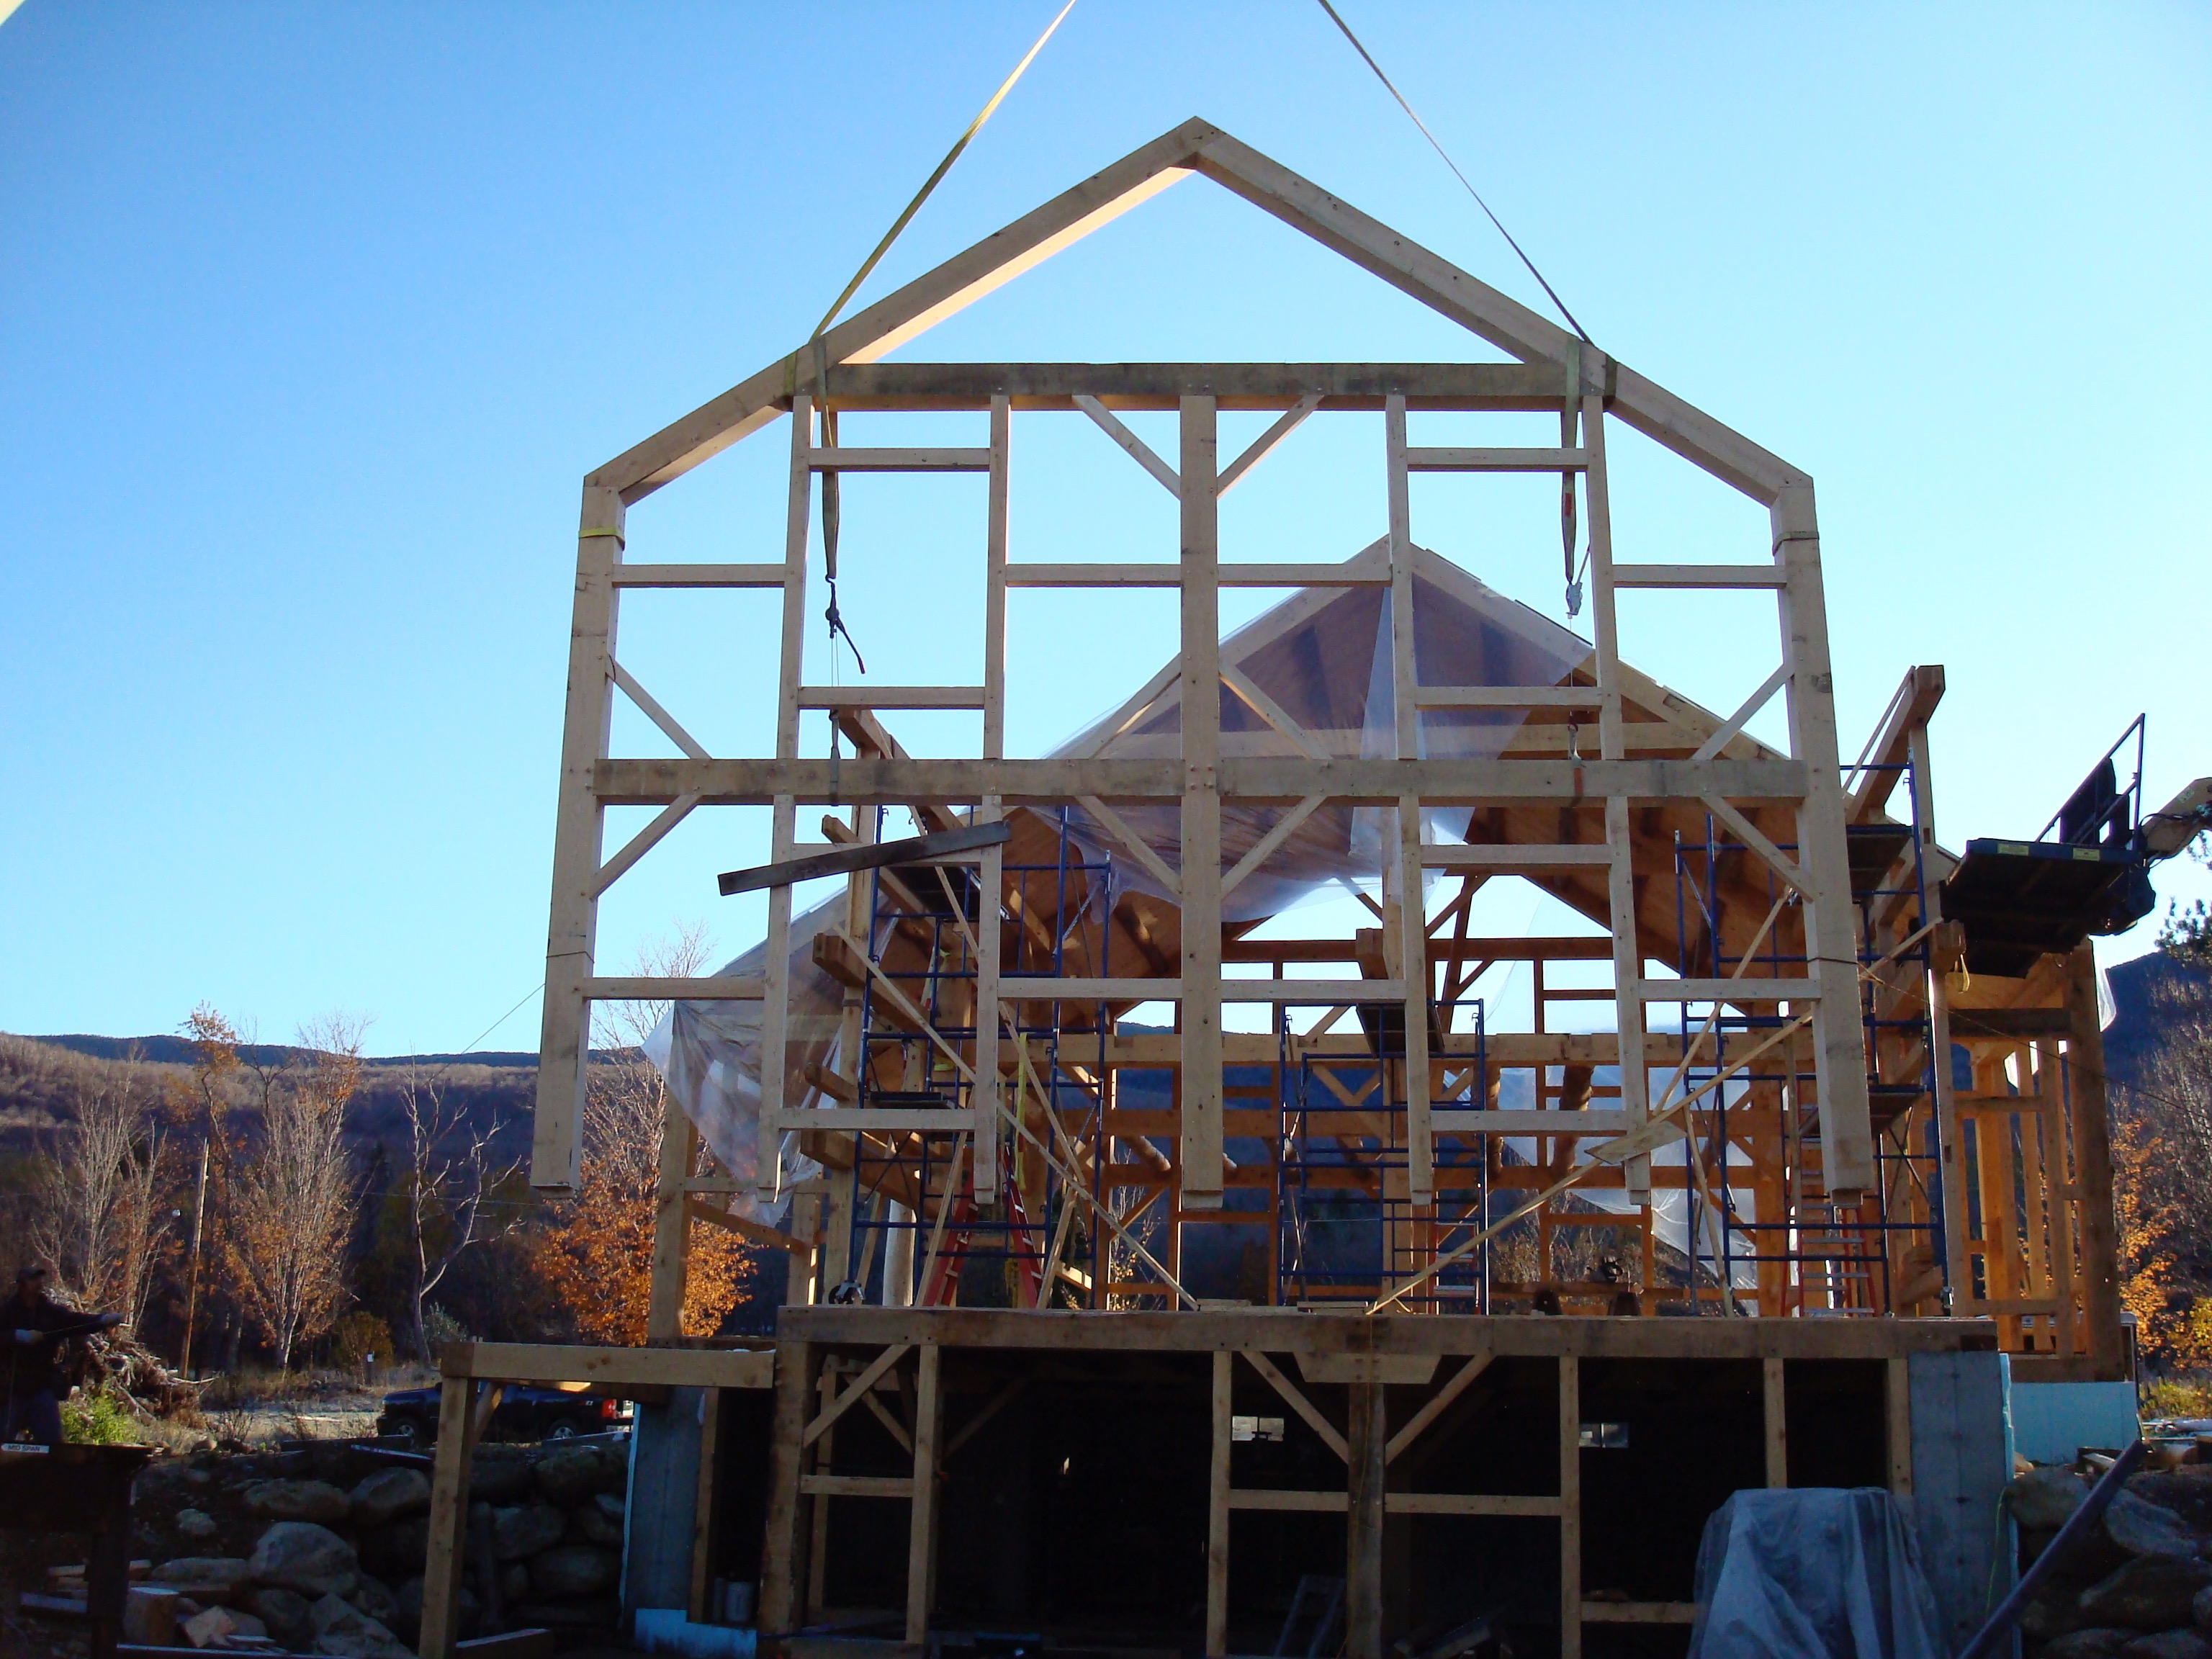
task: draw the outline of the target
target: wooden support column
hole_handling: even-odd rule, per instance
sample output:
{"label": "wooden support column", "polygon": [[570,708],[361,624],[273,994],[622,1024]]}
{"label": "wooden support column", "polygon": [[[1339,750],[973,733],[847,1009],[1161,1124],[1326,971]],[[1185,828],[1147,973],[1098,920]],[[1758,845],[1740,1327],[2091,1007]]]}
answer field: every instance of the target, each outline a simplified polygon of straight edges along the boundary
{"label": "wooden support column", "polygon": [[919,1346],[905,1632],[905,1641],[913,1647],[926,1642],[933,1595],[937,1545],[938,1468],[937,1448],[941,1425],[941,1401],[939,1388],[940,1347],[927,1341]]}
{"label": "wooden support column", "polygon": [[458,1637],[459,1601],[464,1563],[463,1533],[468,1506],[468,1480],[474,1440],[473,1391],[483,1385],[450,1376],[441,1382],[438,1437],[433,1474],[430,1513],[428,1518],[419,1651],[423,1659],[451,1659]]}
{"label": "wooden support column", "polygon": [[[813,414],[811,395],[801,392],[793,399],[776,736],[778,760],[798,758],[799,704],[804,664],[804,635],[807,615],[807,557],[812,485],[811,459]],[[763,1198],[772,1198],[780,1182],[781,1123],[787,1080],[792,888],[787,884],[769,888],[760,1056],[759,1137],[756,1179]],[[794,856],[796,798],[781,794],[773,799],[769,860],[779,863]]]}
{"label": "wooden support column", "polygon": [[2121,1337],[2112,1155],[2104,1054],[2098,1011],[2093,945],[2087,940],[2075,949],[2067,963],[2066,1002],[2069,1026],[2066,1055],[2066,1082],[2073,1121],[2082,1244],[2080,1270],[2086,1289],[2087,1347],[2100,1380],[2118,1380],[2127,1375]]}
{"label": "wooden support column", "polygon": [[580,1178],[581,1127],[589,1050],[590,1006],[585,991],[593,972],[599,863],[605,813],[596,789],[596,764],[608,751],[612,708],[611,687],[617,614],[612,574],[622,560],[625,507],[617,491],[586,485],[582,495],[559,789],[532,1150],[532,1182],[542,1191],[572,1192]]}
{"label": "wooden support column", "polygon": [[[1428,1022],[1429,971],[1427,964],[1420,805],[1418,797],[1405,796],[1398,801],[1399,833],[1391,874],[1398,893],[1400,931],[1395,971],[1407,981],[1404,1006],[1408,1202],[1417,1212],[1435,1202]],[[1401,761],[1421,758],[1414,607],[1413,544],[1411,535],[1406,398],[1394,393],[1386,398],[1387,500],[1391,576],[1390,629],[1395,754]]]}
{"label": "wooden support column", "polygon": [[695,1494],[692,1560],[689,1618],[696,1624],[719,1616],[719,1610],[708,1607],[713,1582],[714,1522],[723,1390],[717,1386],[702,1389],[700,1448]]}
{"label": "wooden support column", "polygon": [[1565,1353],[1559,1358],[1559,1402],[1560,1526],[1561,1659],[1582,1659],[1582,1586],[1580,1403],[1578,1357]]}
{"label": "wooden support column", "polygon": [[[988,1203],[998,1195],[1002,1089],[1000,1074],[1000,994],[1004,848],[995,845],[982,851],[978,871],[979,893],[971,1143],[975,1159],[974,1189],[978,1204]],[[991,400],[984,643],[982,753],[987,761],[1004,758],[1006,586],[1010,442],[1010,400],[1002,393]],[[1002,814],[1000,797],[987,794],[972,817],[977,825],[997,821]]]}
{"label": "wooden support column", "polygon": [[672,1098],[668,1100],[660,1143],[653,1253],[650,1271],[647,1340],[665,1341],[681,1335],[681,1315],[686,1291],[689,1219],[686,1188],[696,1155],[697,1136],[695,1125]]}
{"label": "wooden support column", "polygon": [[799,1488],[806,1452],[803,1443],[813,1395],[814,1354],[811,1344],[780,1340],[775,1352],[775,1401],[769,1450],[766,1517],[758,1609],[759,1628],[765,1632],[786,1632],[799,1624],[797,1591],[801,1565],[800,1531],[805,1513]]}
{"label": "wooden support column", "polygon": [[1214,1659],[1227,1653],[1227,1608],[1231,1513],[1233,1377],[1234,1353],[1224,1348],[1213,1354],[1205,1641],[1205,1654]]}
{"label": "wooden support column", "polygon": [[1765,1484],[1769,1488],[1778,1489],[1788,1486],[1785,1363],[1781,1358],[1767,1357],[1762,1360],[1762,1386]]}
{"label": "wooden support column", "polygon": [[[1602,398],[1582,398],[1583,441],[1587,461],[1584,481],[1589,524],[1589,593],[1594,641],[1601,757],[1611,762],[1626,757],[1618,621],[1610,535],[1609,492]],[[1608,797],[1605,804],[1605,831],[1611,855],[1607,868],[1608,922],[1612,932],[1617,1028],[1627,1054],[1646,1030],[1642,991],[1643,955],[1639,942],[1630,804],[1625,797]],[[1648,1117],[1650,1105],[1649,1067],[1626,1064],[1620,1068],[1620,1101],[1632,1127]],[[1649,1206],[1651,1161],[1641,1153],[1626,1165],[1626,1188],[1632,1201]],[[1570,373],[1579,381],[1581,352],[1571,353]],[[1570,384],[1568,409],[1583,389]],[[1652,1232],[1648,1208],[1643,1218],[1647,1239]],[[1573,437],[1571,417],[1563,423],[1566,441]]]}
{"label": "wooden support column", "polygon": [[1886,1435],[1889,1489],[1896,1497],[1909,1498],[1913,1492],[1911,1430],[1909,1365],[1907,1358],[1902,1354],[1891,1357],[1885,1363]]}
{"label": "wooden support column", "polygon": [[1364,1366],[1349,1386],[1347,1546],[1345,1659],[1382,1659],[1383,1632],[1382,1571],[1388,1449],[1386,1389],[1377,1367]]}
{"label": "wooden support column", "polygon": [[1182,1085],[1178,1206],[1186,1209],[1220,1208],[1224,1182],[1220,903],[1220,707],[1216,402],[1212,396],[1186,396],[1181,399],[1181,733],[1183,773],[1181,812]]}
{"label": "wooden support column", "polygon": [[1813,489],[1809,480],[1783,488],[1771,507],[1774,559],[1784,576],[1779,598],[1792,754],[1805,768],[1807,792],[1799,806],[1796,861],[1811,889],[1804,906],[1809,973],[1820,994],[1813,1025],[1825,1180],[1831,1199],[1848,1209],[1876,1184],[1867,1082],[1867,1057],[1858,989],[1856,917],[1852,909],[1844,825],[1847,808],[1839,769],[1831,664]]}

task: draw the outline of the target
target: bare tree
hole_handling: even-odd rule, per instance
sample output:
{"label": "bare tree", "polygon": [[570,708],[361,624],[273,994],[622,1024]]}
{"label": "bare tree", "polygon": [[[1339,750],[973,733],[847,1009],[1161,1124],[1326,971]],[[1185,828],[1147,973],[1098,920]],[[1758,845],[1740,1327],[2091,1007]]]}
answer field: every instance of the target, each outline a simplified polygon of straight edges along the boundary
{"label": "bare tree", "polygon": [[280,1366],[289,1366],[296,1345],[330,1328],[344,1296],[345,1250],[358,1201],[358,1185],[343,1137],[345,1109],[359,1085],[363,1021],[333,1014],[301,1031],[301,1042],[312,1054],[303,1072],[272,1078],[264,1091],[261,1143],[255,1155],[242,1163],[233,1181],[233,1220],[225,1253],[240,1299],[275,1352]]}
{"label": "bare tree", "polygon": [[468,1126],[464,1114],[449,1108],[435,1079],[421,1080],[410,1074],[404,1100],[410,1133],[410,1162],[405,1180],[405,1205],[410,1254],[410,1333],[416,1352],[425,1362],[432,1358],[425,1326],[426,1300],[468,1247],[515,1231],[526,1216],[520,1206],[501,1213],[497,1194],[522,1169],[520,1159],[493,1168],[492,1145],[505,1124],[497,1119],[481,1129]]}
{"label": "bare tree", "polygon": [[31,1230],[33,1249],[52,1266],[62,1289],[87,1306],[118,1310],[134,1324],[142,1317],[152,1282],[156,1251],[169,1218],[156,1205],[167,1156],[152,1109],[128,1072],[106,1075],[78,1095],[76,1120],[64,1127],[38,1170]]}

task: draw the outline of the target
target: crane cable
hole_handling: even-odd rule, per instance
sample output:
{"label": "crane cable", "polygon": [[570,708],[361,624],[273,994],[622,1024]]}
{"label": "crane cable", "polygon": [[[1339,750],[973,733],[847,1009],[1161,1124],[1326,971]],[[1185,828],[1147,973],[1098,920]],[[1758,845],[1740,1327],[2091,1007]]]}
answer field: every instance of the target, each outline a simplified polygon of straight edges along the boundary
{"label": "crane cable", "polygon": [[1326,13],[1513,250],[1583,342],[1594,347],[1594,341],[1470,181],[1328,0],[1318,0]]}
{"label": "crane cable", "polygon": [[[1077,2],[1067,1],[964,130],[814,327],[806,346],[811,353],[822,410],[824,447],[836,447],[836,416],[827,406],[827,350],[822,337],[1038,55]],[[829,600],[825,613],[834,663],[836,642],[841,635],[853,653],[860,672],[866,674],[864,659],[839,611],[836,591],[841,506],[839,475],[833,470],[822,474],[823,538]],[[832,760],[836,755],[836,726],[832,724]]]}

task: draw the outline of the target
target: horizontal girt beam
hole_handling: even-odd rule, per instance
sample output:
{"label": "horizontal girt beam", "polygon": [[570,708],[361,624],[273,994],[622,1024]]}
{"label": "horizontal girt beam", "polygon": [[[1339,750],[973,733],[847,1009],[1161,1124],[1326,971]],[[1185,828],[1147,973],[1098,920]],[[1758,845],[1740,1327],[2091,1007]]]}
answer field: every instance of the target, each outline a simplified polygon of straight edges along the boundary
{"label": "horizontal girt beam", "polygon": [[[608,759],[596,763],[593,788],[602,805],[656,805],[693,793],[705,805],[766,805],[784,795],[805,805],[896,805],[916,801],[968,803],[996,794],[1007,805],[1061,805],[1090,794],[1106,800],[1180,798],[1184,765],[1176,760],[1034,759]],[[1295,802],[1316,794],[1330,799],[1389,800],[1414,795],[1428,805],[1504,805],[1595,800],[1614,795],[1641,802],[1712,796],[1747,803],[1794,803],[1805,793],[1805,768],[1795,761],[1565,760],[1474,761],[1226,757],[1217,763],[1221,795],[1242,800]]]}

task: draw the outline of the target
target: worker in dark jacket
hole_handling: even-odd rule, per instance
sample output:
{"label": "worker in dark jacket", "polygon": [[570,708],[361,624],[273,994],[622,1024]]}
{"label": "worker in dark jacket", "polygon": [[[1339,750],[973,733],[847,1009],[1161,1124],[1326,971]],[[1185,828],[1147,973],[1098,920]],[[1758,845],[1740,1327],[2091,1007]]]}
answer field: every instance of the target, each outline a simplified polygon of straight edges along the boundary
{"label": "worker in dark jacket", "polygon": [[8,1357],[6,1419],[0,1439],[13,1442],[27,1431],[29,1439],[47,1446],[59,1445],[63,1438],[58,1404],[70,1386],[64,1365],[64,1348],[69,1337],[112,1328],[125,1322],[120,1314],[88,1314],[61,1307],[46,1295],[46,1269],[33,1263],[18,1269],[14,1296],[0,1305],[0,1335],[5,1338]]}

